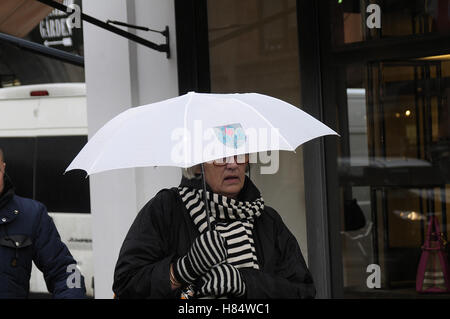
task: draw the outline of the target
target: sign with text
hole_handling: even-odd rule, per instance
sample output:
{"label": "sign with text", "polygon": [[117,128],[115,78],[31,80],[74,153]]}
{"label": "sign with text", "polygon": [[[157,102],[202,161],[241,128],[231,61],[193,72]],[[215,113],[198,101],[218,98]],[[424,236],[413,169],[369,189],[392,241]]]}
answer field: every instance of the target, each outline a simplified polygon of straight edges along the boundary
{"label": "sign with text", "polygon": [[61,11],[57,9],[53,9],[49,15],[45,19],[41,20],[38,26],[30,32],[30,37],[33,42],[42,44],[48,47],[52,47],[79,55],[83,55],[83,38],[81,20],[81,0],[64,0],[63,4],[67,7],[67,12]]}

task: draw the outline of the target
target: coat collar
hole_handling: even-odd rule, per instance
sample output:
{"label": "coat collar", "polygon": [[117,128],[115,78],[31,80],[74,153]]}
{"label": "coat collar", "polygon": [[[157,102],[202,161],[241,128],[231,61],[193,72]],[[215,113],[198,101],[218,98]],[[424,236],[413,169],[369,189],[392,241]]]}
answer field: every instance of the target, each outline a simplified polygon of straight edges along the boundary
{"label": "coat collar", "polygon": [[0,209],[0,225],[7,224],[13,221],[19,214],[20,216],[20,211],[16,201],[10,201],[7,205]]}
{"label": "coat collar", "polygon": [[14,195],[15,191],[14,187],[11,181],[7,176],[5,173],[4,178],[4,187],[3,191],[0,195],[0,209],[10,202]]}
{"label": "coat collar", "polygon": [[17,203],[13,200],[15,195],[14,187],[9,178],[6,178],[6,174],[4,180],[5,185],[2,194],[0,194],[0,225],[9,223],[17,217],[20,213]]}

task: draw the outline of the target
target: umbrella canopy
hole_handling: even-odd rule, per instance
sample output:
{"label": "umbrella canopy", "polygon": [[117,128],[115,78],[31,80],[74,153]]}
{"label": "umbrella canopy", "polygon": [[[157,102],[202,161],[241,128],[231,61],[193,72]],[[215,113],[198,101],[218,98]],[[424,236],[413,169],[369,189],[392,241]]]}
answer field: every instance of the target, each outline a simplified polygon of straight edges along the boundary
{"label": "umbrella canopy", "polygon": [[128,109],[105,124],[87,143],[66,170],[81,169],[91,174],[114,169],[151,166],[170,166],[187,167],[228,156],[277,150],[295,151],[298,146],[312,139],[326,135],[338,135],[333,130],[298,108],[281,100],[265,95],[255,93],[235,94],[211,94],[190,92],[184,95],[159,102]]}

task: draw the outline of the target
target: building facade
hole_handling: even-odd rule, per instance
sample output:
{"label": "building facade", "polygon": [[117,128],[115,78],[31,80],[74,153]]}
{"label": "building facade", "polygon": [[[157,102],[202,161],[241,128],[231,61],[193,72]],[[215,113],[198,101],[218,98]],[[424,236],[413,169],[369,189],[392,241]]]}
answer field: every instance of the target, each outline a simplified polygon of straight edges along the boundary
{"label": "building facade", "polygon": [[[313,140],[299,147],[296,153],[280,152],[279,166],[273,174],[259,174],[263,161],[251,167],[251,177],[260,189],[267,204],[276,209],[297,239],[315,280],[318,298],[355,298],[428,297],[416,292],[416,277],[430,218],[435,216],[439,222],[442,238],[447,239],[447,213],[450,208],[450,81],[450,1],[361,0],[169,0],[83,0],[82,12],[103,21],[114,20],[158,30],[168,27],[170,34],[170,57],[83,21],[83,52],[87,100],[88,132],[90,137],[110,119],[128,108],[155,102],[192,91],[217,93],[256,92],[274,96],[299,107],[323,122],[340,134]],[[90,176],[90,194],[96,298],[111,298],[114,268],[122,242],[137,213],[160,189],[178,185],[182,174],[178,168],[131,168]],[[129,32],[155,43],[164,43],[162,34],[124,27]],[[431,297],[449,297],[442,293]]]}

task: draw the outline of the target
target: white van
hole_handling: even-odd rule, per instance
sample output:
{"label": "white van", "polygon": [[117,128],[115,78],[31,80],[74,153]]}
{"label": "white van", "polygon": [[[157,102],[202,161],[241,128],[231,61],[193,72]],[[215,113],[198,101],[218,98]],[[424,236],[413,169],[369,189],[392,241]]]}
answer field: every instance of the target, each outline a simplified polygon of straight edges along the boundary
{"label": "white van", "polygon": [[[29,85],[0,88],[0,146],[4,149],[7,172],[14,184],[18,195],[35,199],[46,205],[50,215],[53,219],[62,239],[66,244],[76,260],[85,279],[88,296],[93,296],[93,266],[89,182],[85,175],[80,171],[63,175],[65,169],[87,141],[87,124],[86,91],[84,83],[51,84]],[[30,285],[30,296],[47,292],[42,273],[34,265]]]}

